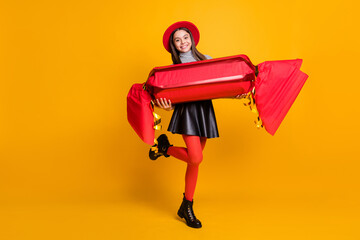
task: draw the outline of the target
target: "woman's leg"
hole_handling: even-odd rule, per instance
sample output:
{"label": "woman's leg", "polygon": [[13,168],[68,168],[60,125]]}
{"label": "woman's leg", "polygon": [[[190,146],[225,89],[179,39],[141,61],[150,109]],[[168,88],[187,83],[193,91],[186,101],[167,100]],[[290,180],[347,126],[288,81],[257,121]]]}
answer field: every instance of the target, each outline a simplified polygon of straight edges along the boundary
{"label": "woman's leg", "polygon": [[[172,156],[180,160],[184,161],[188,163],[189,161],[188,151],[187,148],[181,147],[170,146],[168,149],[167,154]],[[205,147],[207,138],[205,137],[200,137],[201,149],[203,150]],[[191,137],[195,137],[200,138],[196,136],[182,135],[183,137],[186,136]],[[186,142],[185,143],[186,145]]]}
{"label": "woman's leg", "polygon": [[183,135],[183,138],[187,147],[188,148],[178,147],[169,147],[167,154],[168,154],[183,161],[187,162],[187,168],[185,176],[185,198],[190,201],[192,201],[195,190],[197,180],[199,164],[202,162],[203,157],[202,150],[204,149],[206,142],[206,138],[204,137],[195,136]]}

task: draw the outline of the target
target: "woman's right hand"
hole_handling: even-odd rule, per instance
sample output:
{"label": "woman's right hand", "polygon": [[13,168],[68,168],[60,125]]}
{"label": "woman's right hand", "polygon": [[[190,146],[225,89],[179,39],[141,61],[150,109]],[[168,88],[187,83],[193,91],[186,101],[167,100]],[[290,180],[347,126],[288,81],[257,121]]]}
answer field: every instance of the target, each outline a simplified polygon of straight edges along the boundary
{"label": "woman's right hand", "polygon": [[156,102],[158,106],[159,107],[165,110],[169,111],[174,109],[174,107],[171,103],[171,101],[166,99],[165,97],[164,99],[162,98],[158,99],[156,99]]}

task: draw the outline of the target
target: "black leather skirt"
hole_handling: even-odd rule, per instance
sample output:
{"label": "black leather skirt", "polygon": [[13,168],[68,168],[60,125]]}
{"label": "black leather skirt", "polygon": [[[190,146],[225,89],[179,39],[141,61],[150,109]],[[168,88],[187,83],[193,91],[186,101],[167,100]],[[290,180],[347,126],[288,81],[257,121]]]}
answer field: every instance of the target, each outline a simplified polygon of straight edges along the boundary
{"label": "black leather skirt", "polygon": [[211,100],[207,100],[203,101],[200,101],[176,104],[168,129],[169,132],[180,134],[200,136],[200,137],[215,138],[219,136],[213,105]]}

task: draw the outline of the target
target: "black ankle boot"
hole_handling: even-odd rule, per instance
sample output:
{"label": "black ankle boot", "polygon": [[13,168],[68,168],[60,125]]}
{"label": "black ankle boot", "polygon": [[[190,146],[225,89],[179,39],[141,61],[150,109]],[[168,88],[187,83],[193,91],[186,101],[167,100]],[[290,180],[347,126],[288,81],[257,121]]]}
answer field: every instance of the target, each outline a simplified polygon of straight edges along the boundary
{"label": "black ankle boot", "polygon": [[149,152],[149,156],[151,160],[155,160],[159,157],[162,156],[169,157],[169,155],[167,153],[168,148],[171,146],[166,135],[164,133],[157,138],[157,144],[153,145],[150,149]]}
{"label": "black ankle boot", "polygon": [[185,198],[185,194],[184,193],[183,201],[178,211],[178,216],[181,218],[185,218],[186,222],[186,223],[189,227],[196,228],[201,228],[202,226],[201,222],[197,219],[193,211],[193,201],[190,201]]}

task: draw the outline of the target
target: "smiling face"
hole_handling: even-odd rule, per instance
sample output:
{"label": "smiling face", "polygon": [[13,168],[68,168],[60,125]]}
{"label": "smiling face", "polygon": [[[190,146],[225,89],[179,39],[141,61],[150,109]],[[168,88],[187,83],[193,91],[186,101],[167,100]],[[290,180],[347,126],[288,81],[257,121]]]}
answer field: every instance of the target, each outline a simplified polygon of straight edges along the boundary
{"label": "smiling face", "polygon": [[176,49],[180,52],[185,53],[191,50],[192,43],[190,35],[187,31],[183,30],[179,30],[175,32],[173,36],[173,42]]}

